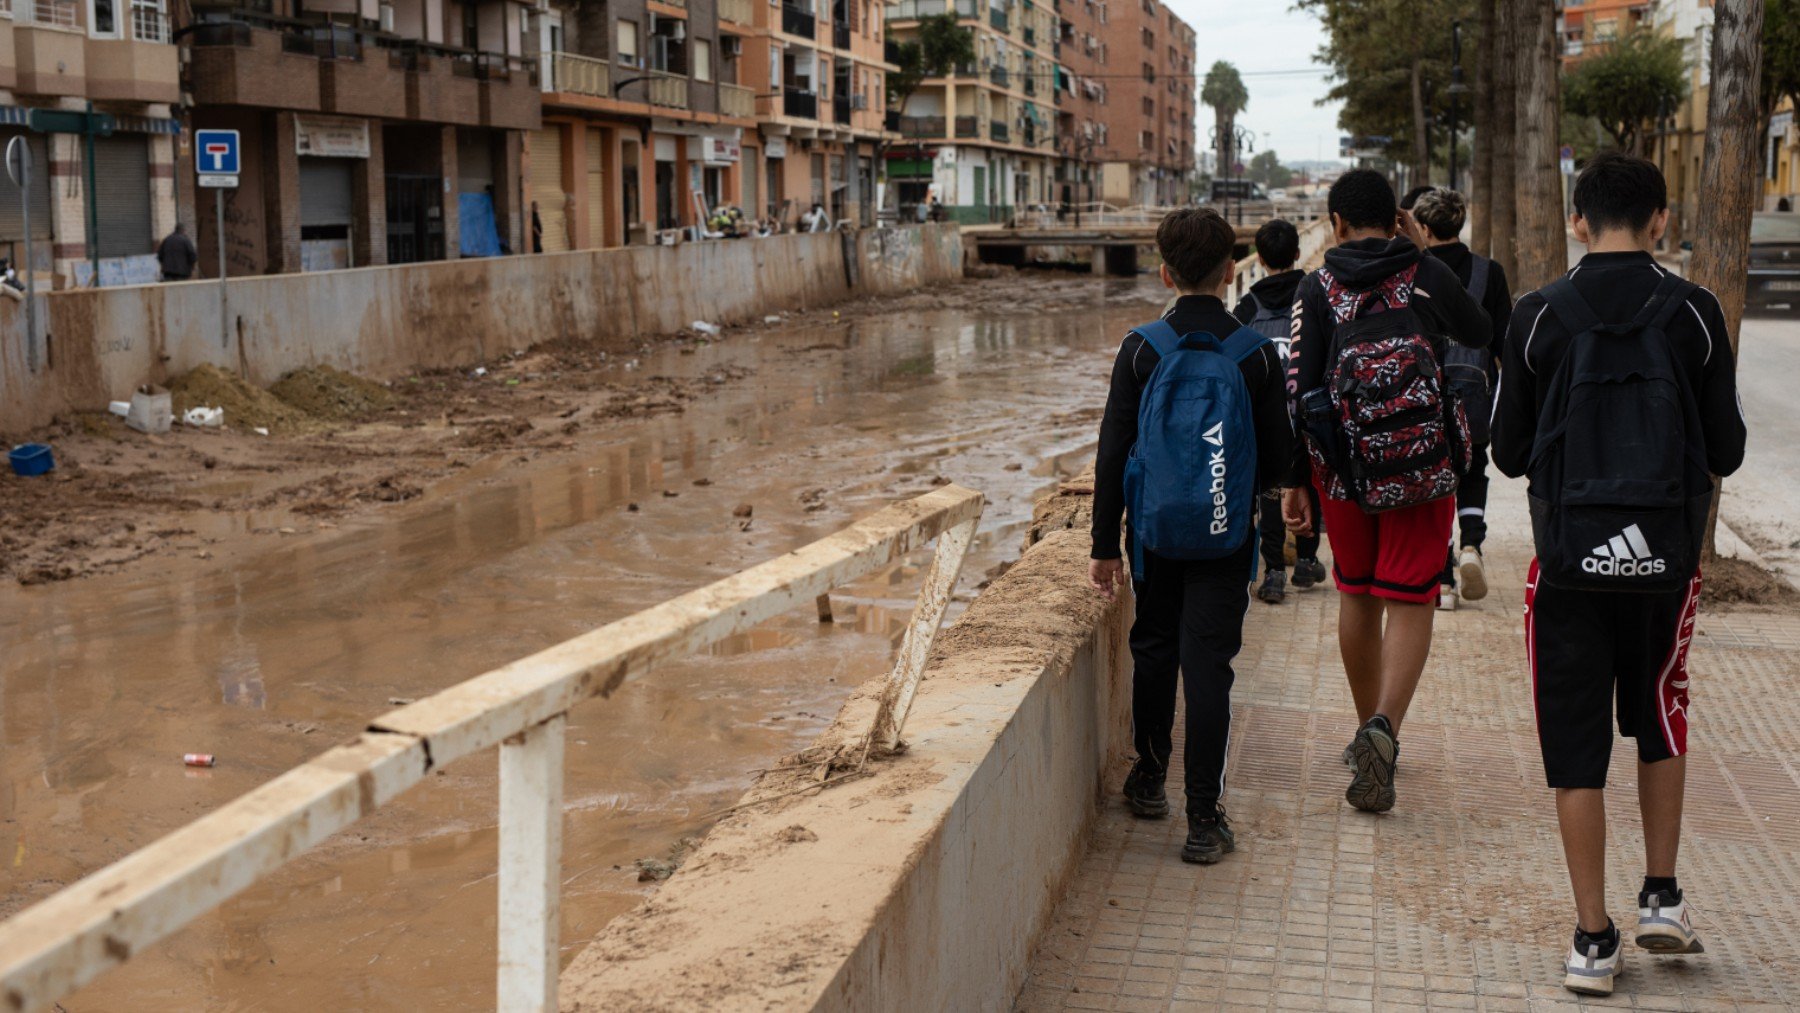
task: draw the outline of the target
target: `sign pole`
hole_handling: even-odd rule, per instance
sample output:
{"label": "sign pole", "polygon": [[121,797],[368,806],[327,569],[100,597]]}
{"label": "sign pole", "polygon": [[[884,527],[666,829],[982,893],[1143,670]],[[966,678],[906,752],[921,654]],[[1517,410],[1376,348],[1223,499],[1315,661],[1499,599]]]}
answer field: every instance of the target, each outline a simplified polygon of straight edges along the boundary
{"label": "sign pole", "polygon": [[220,307],[220,327],[222,347],[229,348],[229,324],[226,251],[223,208],[223,188],[214,188],[216,223],[215,227],[218,247],[218,256]]}
{"label": "sign pole", "polygon": [[6,155],[8,174],[12,175],[21,192],[25,255],[25,283],[26,355],[28,371],[38,372],[37,333],[35,318],[35,279],[32,267],[34,258],[31,223],[31,193],[32,167],[29,147],[24,136],[17,136],[9,143]]}

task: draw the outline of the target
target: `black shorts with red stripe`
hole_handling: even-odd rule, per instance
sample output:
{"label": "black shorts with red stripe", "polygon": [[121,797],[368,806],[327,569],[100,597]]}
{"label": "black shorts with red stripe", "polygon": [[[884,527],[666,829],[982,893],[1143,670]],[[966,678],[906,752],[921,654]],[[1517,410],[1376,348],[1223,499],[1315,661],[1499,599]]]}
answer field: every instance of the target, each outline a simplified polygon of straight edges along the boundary
{"label": "black shorts with red stripe", "polygon": [[1526,634],[1543,765],[1552,788],[1604,788],[1613,744],[1611,716],[1615,711],[1620,734],[1636,739],[1640,759],[1647,764],[1685,754],[1687,747],[1689,688],[1688,649],[1694,633],[1701,587],[1698,571],[1683,590],[1656,594],[1601,592],[1569,589],[1540,581],[1536,560],[1531,565],[1525,600]]}

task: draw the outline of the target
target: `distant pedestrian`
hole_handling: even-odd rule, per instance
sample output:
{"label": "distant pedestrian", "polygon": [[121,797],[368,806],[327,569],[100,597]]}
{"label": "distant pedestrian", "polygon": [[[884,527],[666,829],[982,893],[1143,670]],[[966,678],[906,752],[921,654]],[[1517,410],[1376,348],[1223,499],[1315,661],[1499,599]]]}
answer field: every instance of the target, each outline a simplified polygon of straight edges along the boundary
{"label": "distant pedestrian", "polygon": [[1695,631],[1701,582],[1698,561],[1715,475],[1729,475],[1743,463],[1747,432],[1738,404],[1728,324],[1714,295],[1660,267],[1652,252],[1668,225],[1666,182],[1654,163],[1612,152],[1590,160],[1573,187],[1573,232],[1588,251],[1574,270],[1518,302],[1507,342],[1493,425],[1493,462],[1507,476],[1529,476],[1536,553],[1526,584],[1525,634],[1544,771],[1554,799],[1578,917],[1563,986],[1580,994],[1609,995],[1621,966],[1621,935],[1606,911],[1607,816],[1604,800],[1616,718],[1620,734],[1636,739],[1635,780],[1646,852],[1635,943],[1657,955],[1703,952],[1676,876],[1690,718],[1688,648]]}
{"label": "distant pedestrian", "polygon": [[186,233],[185,224],[177,223],[171,233],[158,245],[156,252],[163,282],[188,280],[192,278],[198,259],[197,249]]}
{"label": "distant pedestrian", "polygon": [[802,216],[801,222],[807,232],[814,233],[829,231],[831,226],[831,221],[829,216],[820,204],[814,203],[809,211]]}
{"label": "distant pedestrian", "polygon": [[1137,611],[1129,639],[1133,658],[1132,727],[1137,757],[1123,788],[1126,804],[1138,816],[1161,817],[1170,811],[1164,787],[1172,746],[1178,672],[1186,703],[1184,778],[1188,834],[1180,856],[1188,862],[1214,863],[1236,847],[1222,804],[1231,716],[1232,661],[1239,651],[1254,561],[1253,510],[1258,493],[1277,484],[1293,443],[1278,352],[1266,337],[1237,323],[1221,301],[1233,282],[1235,231],[1211,209],[1182,209],[1165,216],[1157,231],[1161,280],[1179,296],[1162,319],[1130,331],[1117,353],[1098,441],[1089,583],[1109,599],[1124,576],[1120,537],[1123,516]]}
{"label": "distant pedestrian", "polygon": [[[1456,483],[1466,464],[1467,432],[1439,384],[1446,337],[1480,346],[1489,341],[1489,320],[1447,264],[1424,255],[1417,225],[1398,206],[1389,181],[1372,170],[1351,170],[1331,185],[1328,209],[1337,244],[1297,290],[1288,384],[1294,417],[1302,423],[1307,451],[1295,455],[1284,492],[1283,517],[1296,534],[1313,534],[1321,516],[1330,542],[1340,599],[1339,644],[1360,726],[1343,756],[1354,773],[1345,798],[1361,811],[1382,812],[1392,809],[1399,731],[1429,655],[1439,579],[1454,520]],[[1316,486],[1317,512],[1307,485]]]}
{"label": "distant pedestrian", "polygon": [[1451,548],[1441,584],[1439,609],[1453,609],[1458,596],[1467,601],[1481,600],[1488,592],[1482,549],[1487,529],[1485,519],[1488,490],[1489,426],[1505,336],[1512,312],[1512,298],[1503,266],[1473,252],[1459,239],[1468,214],[1468,200],[1458,191],[1434,187],[1420,197],[1412,211],[1423,231],[1429,254],[1449,265],[1491,320],[1491,341],[1484,350],[1453,343],[1447,350],[1444,366],[1447,384],[1460,399],[1469,418],[1472,441],[1472,463],[1457,488],[1457,510],[1460,541]]}
{"label": "distant pedestrian", "polygon": [[[1233,315],[1242,323],[1269,338],[1279,352],[1283,376],[1287,370],[1294,296],[1305,273],[1295,267],[1300,249],[1299,231],[1291,222],[1274,218],[1259,229],[1253,241],[1259,261],[1269,273],[1253,285],[1234,308]],[[1258,525],[1264,574],[1256,592],[1257,599],[1269,604],[1281,604],[1286,594],[1286,543],[1288,534],[1283,522],[1280,488],[1271,488],[1257,501]],[[1321,537],[1316,532],[1296,537],[1296,559],[1293,583],[1297,589],[1308,589],[1325,579],[1325,568],[1317,558]],[[1312,500],[1317,511],[1316,494]]]}
{"label": "distant pedestrian", "polygon": [[539,212],[538,201],[532,200],[530,207],[531,248],[533,253],[544,253],[543,238],[544,227]]}

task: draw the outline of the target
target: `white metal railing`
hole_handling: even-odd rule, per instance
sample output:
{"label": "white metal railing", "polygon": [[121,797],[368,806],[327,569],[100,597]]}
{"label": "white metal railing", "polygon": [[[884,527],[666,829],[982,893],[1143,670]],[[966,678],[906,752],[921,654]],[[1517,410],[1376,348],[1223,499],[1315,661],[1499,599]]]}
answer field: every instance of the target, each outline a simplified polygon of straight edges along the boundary
{"label": "white metal railing", "polygon": [[19,0],[16,20],[25,24],[71,29],[78,28],[78,0]]}
{"label": "white metal railing", "polygon": [[657,663],[685,656],[813,600],[829,621],[829,591],[888,565],[936,538],[938,543],[869,731],[860,747],[863,758],[897,745],[933,639],[945,613],[985,502],[979,492],[951,485],[884,509],[827,538],[389,712],[352,743],[332,749],[0,924],[0,988],[11,1011],[41,1010],[263,878],[302,851],[355,822],[456,759],[500,747],[497,1002],[502,1012],[557,1010],[564,733],[569,709],[588,698],[607,695]]}
{"label": "white metal railing", "polygon": [[550,73],[545,76],[542,86],[544,91],[573,93],[601,97],[611,97],[610,65],[607,61],[565,52],[554,52],[548,62]]}
{"label": "white metal railing", "polygon": [[[1296,266],[1305,269],[1310,269],[1315,258],[1322,252],[1332,235],[1328,220],[1315,220],[1299,227],[1300,249]],[[1245,296],[1253,285],[1268,274],[1256,253],[1252,253],[1245,258],[1237,262],[1230,299],[1227,305],[1234,305]]]}
{"label": "white metal railing", "polygon": [[755,93],[753,89],[736,85],[721,83],[718,87],[719,112],[728,116],[748,118],[755,116]]}

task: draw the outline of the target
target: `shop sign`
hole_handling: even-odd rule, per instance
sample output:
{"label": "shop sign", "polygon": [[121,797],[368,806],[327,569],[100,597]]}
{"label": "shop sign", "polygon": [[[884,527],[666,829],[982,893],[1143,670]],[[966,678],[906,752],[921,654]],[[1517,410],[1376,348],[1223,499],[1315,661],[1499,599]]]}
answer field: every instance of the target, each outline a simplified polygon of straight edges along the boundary
{"label": "shop sign", "polygon": [[703,159],[707,165],[731,165],[740,161],[741,153],[739,141],[731,139],[708,136],[703,139]]}
{"label": "shop sign", "polygon": [[786,138],[781,136],[768,136],[764,142],[764,153],[766,158],[785,158],[787,153],[786,146]]}
{"label": "shop sign", "polygon": [[316,157],[369,158],[371,153],[369,127],[366,120],[332,117],[296,116],[296,150],[299,155]]}

